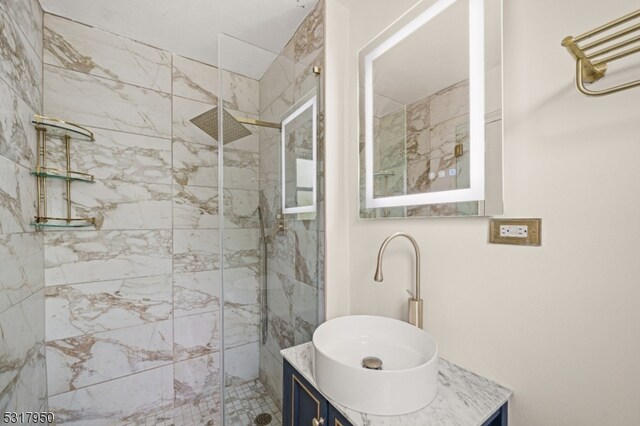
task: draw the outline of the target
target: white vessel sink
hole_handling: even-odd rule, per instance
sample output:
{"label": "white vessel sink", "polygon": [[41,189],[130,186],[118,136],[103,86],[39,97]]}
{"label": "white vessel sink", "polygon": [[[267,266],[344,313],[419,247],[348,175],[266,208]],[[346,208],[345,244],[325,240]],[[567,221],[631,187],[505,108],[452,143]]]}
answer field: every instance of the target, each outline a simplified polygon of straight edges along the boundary
{"label": "white vessel sink", "polygon": [[[355,410],[376,415],[400,415],[416,411],[428,405],[434,398],[437,392],[438,370],[437,362],[438,352],[436,341],[426,332],[405,322],[389,318],[376,316],[345,316],[328,321],[319,326],[313,335],[315,380],[320,390],[327,396],[337,402]],[[362,366],[365,357],[374,357],[382,360],[382,370],[367,369]]]}

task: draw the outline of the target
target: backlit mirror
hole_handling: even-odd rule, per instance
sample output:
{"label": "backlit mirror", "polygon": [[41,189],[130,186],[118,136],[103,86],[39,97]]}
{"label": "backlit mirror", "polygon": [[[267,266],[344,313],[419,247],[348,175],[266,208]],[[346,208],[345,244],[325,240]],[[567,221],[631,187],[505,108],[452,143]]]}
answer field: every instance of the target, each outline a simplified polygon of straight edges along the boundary
{"label": "backlit mirror", "polygon": [[281,139],[282,147],[282,173],[283,213],[311,213],[316,211],[316,157],[317,135],[317,93],[312,92],[295,105],[282,121]]}
{"label": "backlit mirror", "polygon": [[420,2],[359,52],[361,217],[416,217],[486,215],[502,213],[502,0],[425,0]]}

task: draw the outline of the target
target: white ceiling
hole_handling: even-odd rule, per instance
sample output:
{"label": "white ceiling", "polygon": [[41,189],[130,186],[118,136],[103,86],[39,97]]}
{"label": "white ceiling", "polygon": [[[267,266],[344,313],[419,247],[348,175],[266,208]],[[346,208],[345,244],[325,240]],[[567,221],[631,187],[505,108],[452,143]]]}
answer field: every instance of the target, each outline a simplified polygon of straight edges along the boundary
{"label": "white ceiling", "polygon": [[218,66],[218,33],[224,33],[249,43],[233,43],[233,48],[224,48],[224,67],[256,79],[261,77],[318,0],[63,0],[40,0],[45,11],[169,51],[190,58]]}

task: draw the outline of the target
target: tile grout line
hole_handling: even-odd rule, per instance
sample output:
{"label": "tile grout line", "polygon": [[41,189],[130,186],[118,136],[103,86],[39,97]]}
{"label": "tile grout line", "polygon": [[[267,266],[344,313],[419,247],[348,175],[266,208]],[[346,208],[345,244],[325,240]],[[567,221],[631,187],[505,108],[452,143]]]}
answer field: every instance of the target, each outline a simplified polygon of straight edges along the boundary
{"label": "tile grout line", "polygon": [[[23,26],[18,25],[18,21],[17,17],[15,17],[11,11],[8,11],[8,16],[12,19],[15,26],[22,35],[30,47],[39,58],[42,63],[43,59],[43,50],[38,56],[38,52],[35,46],[33,46],[29,37],[23,30]],[[37,4],[38,8],[41,13],[42,19],[42,25],[40,29],[41,33],[43,33],[44,25],[44,13],[38,1]],[[28,11],[31,12],[31,10]]]}
{"label": "tile grout line", "polygon": [[171,385],[173,397],[171,407],[175,410],[176,392],[176,374],[175,327],[175,276],[174,253],[175,241],[174,232],[175,234],[174,219],[175,193],[174,186],[175,182],[174,173],[174,146],[173,142],[174,136],[174,81],[173,77],[174,67],[174,54],[170,51],[170,83],[171,97],[170,101],[171,137],[171,242],[171,284],[172,304],[171,308],[172,326],[172,342],[171,346],[172,352],[172,381]]}

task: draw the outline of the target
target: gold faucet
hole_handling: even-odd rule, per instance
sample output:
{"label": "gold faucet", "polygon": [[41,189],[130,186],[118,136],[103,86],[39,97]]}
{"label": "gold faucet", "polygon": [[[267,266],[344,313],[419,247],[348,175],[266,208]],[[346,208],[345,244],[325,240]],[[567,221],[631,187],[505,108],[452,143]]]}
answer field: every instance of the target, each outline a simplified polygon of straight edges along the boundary
{"label": "gold faucet", "polygon": [[378,253],[376,270],[374,278],[376,282],[383,282],[382,265],[382,258],[386,247],[389,242],[396,237],[402,236],[407,238],[412,244],[414,248],[416,257],[415,262],[416,267],[415,276],[415,292],[407,291],[411,296],[408,301],[408,306],[409,310],[408,317],[408,322],[420,328],[423,328],[423,301],[420,297],[420,253],[418,245],[415,239],[410,235],[403,232],[396,232],[385,239],[380,248]]}

